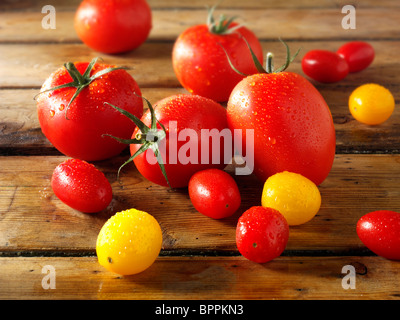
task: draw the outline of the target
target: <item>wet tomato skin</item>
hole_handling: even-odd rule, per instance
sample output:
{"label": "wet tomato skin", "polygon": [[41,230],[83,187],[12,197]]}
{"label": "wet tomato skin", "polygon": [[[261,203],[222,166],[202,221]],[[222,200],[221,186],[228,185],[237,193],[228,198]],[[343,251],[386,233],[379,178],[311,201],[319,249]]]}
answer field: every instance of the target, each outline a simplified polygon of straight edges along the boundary
{"label": "wet tomato skin", "polygon": [[289,237],[289,227],[286,220],[280,212],[274,209],[258,206],[254,206],[244,212],[242,216],[239,218],[236,231],[236,242],[239,252],[246,258],[254,262],[261,263],[267,262],[281,255],[286,247]]}
{"label": "wet tomato skin", "polygon": [[220,219],[228,217],[235,213],[238,209],[241,203],[241,199],[240,192],[236,183],[230,174],[220,169],[207,169],[198,172],[193,175],[189,181],[188,190],[191,201],[196,210],[205,215],[215,219]]}
{"label": "wet tomato skin", "polygon": [[353,73],[354,72],[358,72],[363,70],[367,68],[373,61],[375,56],[375,52],[373,47],[369,43],[362,41],[352,41],[343,45],[337,50],[337,54],[344,58],[347,62],[349,67],[349,72]]}
{"label": "wet tomato skin", "polygon": [[107,208],[112,199],[112,189],[109,182],[103,173],[92,164],[82,160],[76,159],[68,159],[57,166],[52,174],[51,184],[54,194],[63,202],[72,208],[85,213],[94,213],[99,212]]}
{"label": "wet tomato skin", "polygon": [[305,54],[302,60],[302,68],[304,73],[311,78],[319,82],[324,83],[332,83],[337,82],[343,79],[348,75],[349,71],[349,66],[345,59],[341,56],[334,52],[326,50],[311,50]]}
{"label": "wet tomato skin", "polygon": [[400,260],[400,213],[387,210],[380,210],[378,211],[370,212],[360,218],[357,224],[356,229],[358,236],[365,246],[373,252],[378,255],[391,260]]}

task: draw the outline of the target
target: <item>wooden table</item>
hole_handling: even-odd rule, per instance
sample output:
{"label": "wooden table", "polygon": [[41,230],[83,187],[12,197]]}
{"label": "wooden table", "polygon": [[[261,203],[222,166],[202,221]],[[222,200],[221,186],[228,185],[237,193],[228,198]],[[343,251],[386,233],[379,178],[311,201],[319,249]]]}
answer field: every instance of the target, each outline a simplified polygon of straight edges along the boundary
{"label": "wooden table", "polygon": [[[260,205],[262,183],[252,176],[237,177],[243,200],[239,213],[220,222],[201,215],[192,206],[186,190],[172,190],[147,182],[131,164],[122,171],[122,188],[116,178],[117,167],[128,157],[127,152],[109,160],[95,163],[106,175],[112,184],[114,195],[109,208],[97,214],[84,214],[67,207],[52,192],[50,181],[53,169],[66,158],[51,145],[41,132],[33,98],[48,75],[67,61],[88,61],[100,54],[82,44],[73,29],[73,15],[80,1],[52,0],[51,4],[56,8],[56,29],[43,30],[41,9],[48,1],[4,0],[0,7],[0,299],[258,299],[400,299],[400,263],[376,256],[363,245],[357,236],[355,227],[359,218],[368,212],[381,209],[400,210],[400,113],[398,107],[400,92],[399,32],[400,2],[388,0],[352,1],[356,9],[356,29],[342,29],[342,7],[348,2],[340,0],[324,1],[282,1],[236,0],[224,1],[216,12],[236,15],[261,39],[264,50],[276,52],[276,64],[285,56],[278,38],[284,38],[292,48],[303,48],[290,70],[302,74],[300,60],[308,50],[320,48],[335,50],[348,40],[360,39],[369,41],[376,49],[376,58],[369,68],[334,84],[315,84],[330,106],[337,134],[337,152],[331,173],[319,187],[322,197],[322,206],[316,217],[306,224],[291,228],[289,242],[282,256],[268,263],[256,264],[240,256],[235,245],[235,227],[239,215],[252,205]],[[149,0],[153,13],[153,28],[148,41],[135,51],[119,55],[100,55],[106,63],[131,66],[130,72],[137,81],[145,97],[153,101],[178,93],[186,93],[175,77],[171,62],[171,50],[175,39],[186,27],[206,21],[206,2],[202,0]],[[160,256],[148,270],[135,276],[124,277],[108,272],[98,264],[95,249],[96,237],[104,222],[115,212],[132,207],[149,212],[159,221],[163,231],[163,246]],[[354,88],[368,82],[380,83],[391,90],[396,100],[396,109],[390,119],[380,126],[370,127],[355,121],[349,113],[347,99]],[[54,267],[56,288],[43,288],[42,281],[47,274],[45,266]],[[342,286],[349,274],[341,269],[347,265],[355,270],[355,289],[346,289]]]}

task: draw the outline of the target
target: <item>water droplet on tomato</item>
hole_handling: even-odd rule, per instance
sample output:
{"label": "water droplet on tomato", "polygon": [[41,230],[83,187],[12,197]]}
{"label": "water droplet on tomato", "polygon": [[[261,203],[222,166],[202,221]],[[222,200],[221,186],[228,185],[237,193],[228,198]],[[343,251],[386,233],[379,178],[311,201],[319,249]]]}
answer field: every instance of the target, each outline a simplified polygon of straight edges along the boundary
{"label": "water droplet on tomato", "polygon": [[50,117],[53,117],[55,115],[55,111],[54,110],[50,110]]}
{"label": "water droplet on tomato", "polygon": [[66,105],[62,104],[59,106],[59,110],[62,111],[64,110],[65,106]]}

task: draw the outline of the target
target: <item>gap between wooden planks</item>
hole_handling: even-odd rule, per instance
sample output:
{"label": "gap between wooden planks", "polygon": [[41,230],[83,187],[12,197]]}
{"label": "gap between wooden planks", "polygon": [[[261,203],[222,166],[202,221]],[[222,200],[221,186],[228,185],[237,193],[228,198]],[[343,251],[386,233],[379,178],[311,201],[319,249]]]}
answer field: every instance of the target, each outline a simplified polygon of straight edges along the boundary
{"label": "gap between wooden planks", "polygon": [[[236,176],[242,197],[242,206],[234,216],[221,220],[214,220],[200,214],[192,206],[186,189],[171,190],[151,183],[141,176],[132,163],[123,169],[121,179],[122,186],[116,179],[117,168],[126,160],[123,156],[95,163],[98,168],[104,172],[112,185],[114,194],[113,201],[107,209],[97,214],[85,214],[72,209],[61,202],[52,192],[50,181],[54,168],[67,158],[46,156],[18,157],[0,157],[0,251],[7,252],[77,252],[94,252],[98,232],[107,219],[116,212],[130,208],[135,208],[151,213],[159,222],[163,231],[163,250],[177,253],[224,252],[238,253],[235,242],[235,228],[239,215],[253,205],[260,205],[261,194],[263,184],[253,176]],[[322,204],[319,213],[309,222],[303,225],[291,228],[287,252],[300,251],[329,252],[333,254],[365,254],[367,250],[357,237],[355,228],[359,217],[371,211],[385,209],[397,211],[400,206],[400,155],[336,155],[333,168],[329,176],[319,187],[322,198]],[[233,174],[233,167],[229,166],[227,171]]]}
{"label": "gap between wooden planks", "polygon": [[[316,257],[281,257],[264,264],[257,264],[240,257],[159,257],[151,267],[140,274],[129,276],[119,276],[108,271],[98,264],[96,257],[65,258],[54,257],[14,258],[0,258],[0,300],[28,299],[87,299],[106,300],[119,299],[161,300],[192,299],[200,300],[231,299],[237,300],[302,299],[328,299],[355,300],[369,299],[398,300],[400,296],[400,289],[392,284],[400,282],[400,270],[395,262],[378,257],[327,257],[323,259]],[[343,266],[353,266],[355,271],[354,289],[343,289],[342,282],[346,274],[342,272]],[[52,266],[55,273],[55,289],[43,289],[42,279],[47,275],[41,271],[46,266]]]}

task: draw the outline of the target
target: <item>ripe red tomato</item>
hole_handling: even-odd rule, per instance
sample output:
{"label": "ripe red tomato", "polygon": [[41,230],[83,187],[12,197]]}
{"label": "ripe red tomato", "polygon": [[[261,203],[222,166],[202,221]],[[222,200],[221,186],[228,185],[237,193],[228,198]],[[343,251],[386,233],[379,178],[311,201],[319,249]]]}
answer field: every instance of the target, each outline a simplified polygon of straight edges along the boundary
{"label": "ripe red tomato", "polygon": [[[233,90],[229,100],[227,109],[228,123],[231,130],[242,129],[241,145],[237,144],[239,150],[254,150],[254,154],[244,154],[247,163],[254,164],[254,173],[263,181],[273,174],[284,171],[294,172],[302,175],[311,180],[317,185],[321,184],[329,174],[334,160],[336,139],[333,121],[328,105],[315,87],[307,80],[298,74],[284,71],[276,73],[262,73],[250,76],[242,80]],[[246,136],[246,130],[254,130],[254,140],[253,145],[247,147]]]}
{"label": "ripe red tomato", "polygon": [[370,212],[359,219],[356,229],[359,237],[366,247],[368,248],[376,254],[385,258],[393,260],[400,260],[400,213],[387,210],[380,210],[378,211]]}
{"label": "ripe red tomato", "polygon": [[239,218],[236,231],[236,242],[238,250],[245,258],[258,263],[265,263],[281,255],[286,247],[289,237],[289,227],[286,220],[280,212],[274,209],[258,206],[254,206],[244,212],[242,216]]}
{"label": "ripe red tomato", "polygon": [[101,211],[107,208],[112,199],[112,189],[110,184],[104,174],[93,165],[82,160],[76,159],[68,159],[57,166],[54,171],[52,176],[51,183],[52,188],[56,196],[63,202],[72,208],[87,213],[93,213]]}
{"label": "ripe red tomato", "polygon": [[337,82],[343,79],[348,75],[349,71],[349,66],[346,61],[343,57],[333,52],[326,50],[312,50],[305,54],[302,60],[302,68],[305,74],[311,78],[322,83],[330,83]]}
{"label": "ripe red tomato", "polygon": [[86,45],[95,50],[105,53],[120,53],[132,50],[138,47],[147,39],[152,27],[152,20],[151,9],[145,0],[117,0],[83,0],[77,10],[74,22],[75,29],[79,37]]}
{"label": "ripe red tomato", "polygon": [[361,41],[354,41],[346,43],[337,50],[337,54],[344,58],[347,62],[349,66],[349,72],[358,72],[365,69],[371,64],[374,59],[375,53],[374,49],[369,43]]}
{"label": "ripe red tomato", "polygon": [[224,20],[219,27],[214,24],[214,27],[206,24],[193,26],[184,31],[177,39],[174,45],[172,55],[173,67],[177,77],[182,86],[192,93],[206,97],[220,102],[227,101],[234,86],[245,76],[237,74],[231,67],[226,56],[229,56],[233,64],[237,69],[246,74],[253,74],[257,72],[246,43],[245,38],[253,50],[259,61],[263,61],[261,45],[254,33],[245,27],[239,27],[235,22],[229,23]]}
{"label": "ripe red tomato", "polygon": [[[120,69],[108,69],[114,66],[103,64],[96,64],[94,59],[90,64],[86,62],[78,62],[74,65],[70,63],[52,73],[43,85],[40,93],[37,98],[37,112],[42,131],[49,141],[62,153],[73,158],[77,158],[88,161],[102,160],[119,154],[126,146],[102,134],[110,134],[129,139],[135,127],[134,123],[109,106],[104,104],[104,102],[115,104],[140,117],[143,113],[143,101],[140,97],[141,93],[137,83],[127,71]],[[66,85],[73,80],[72,75],[80,79],[69,86]],[[67,87],[54,90],[50,89],[64,84]],[[80,80],[84,85],[78,84]],[[75,93],[79,94],[74,98]],[[105,71],[110,71],[102,75]]]}
{"label": "ripe red tomato", "polygon": [[[158,102],[154,112],[150,102],[148,111],[140,119],[142,123],[134,130],[131,140],[125,142],[130,143],[131,158],[134,162],[137,169],[145,178],[159,185],[168,186],[168,181],[171,188],[178,188],[187,187],[190,179],[196,172],[211,168],[223,169],[232,159],[233,153],[233,144],[231,134],[227,124],[226,109],[213,100],[200,96],[188,94],[181,94],[165,98]],[[163,166],[165,172],[161,171]]]}
{"label": "ripe red tomato", "polygon": [[188,190],[191,201],[196,210],[205,215],[215,219],[220,219],[228,217],[234,214],[240,206],[241,202],[240,192],[234,179],[225,171],[217,169],[207,169],[198,172],[193,175],[189,181]]}

